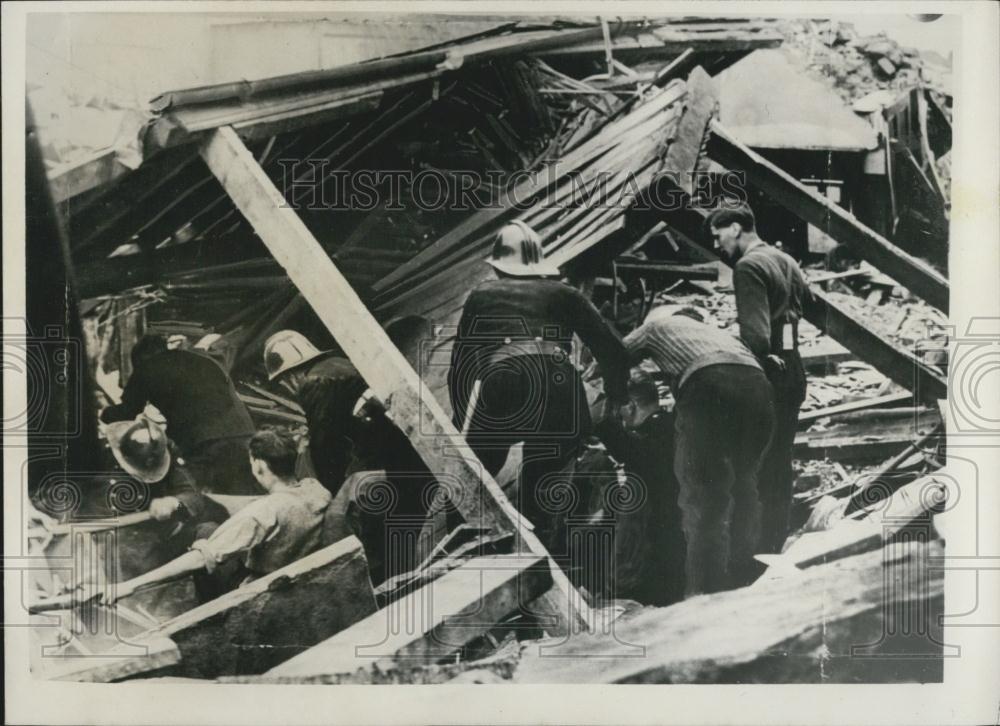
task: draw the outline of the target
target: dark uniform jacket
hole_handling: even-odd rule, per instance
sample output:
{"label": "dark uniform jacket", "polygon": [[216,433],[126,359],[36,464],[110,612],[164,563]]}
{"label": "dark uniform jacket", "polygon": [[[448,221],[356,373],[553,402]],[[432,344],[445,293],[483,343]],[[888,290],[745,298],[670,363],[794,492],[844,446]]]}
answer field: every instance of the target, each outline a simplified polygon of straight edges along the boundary
{"label": "dark uniform jacket", "polygon": [[[586,297],[576,289],[557,281],[532,278],[505,278],[485,282],[472,291],[465,304],[452,354],[449,376],[449,388],[453,404],[467,401],[475,380],[483,378],[487,368],[493,363],[495,354],[507,347],[508,340],[528,351],[532,349],[530,342],[536,339],[559,346],[568,355],[571,350],[573,334],[577,334],[599,362],[608,395],[615,398],[623,397],[629,370],[628,356],[620,338]],[[458,406],[455,412],[457,417],[461,412]]]}
{"label": "dark uniform jacket", "polygon": [[407,437],[379,411],[364,421],[353,414],[359,398],[367,388],[367,384],[351,362],[341,357],[326,357],[311,365],[298,392],[298,400],[305,413],[309,430],[309,448],[316,476],[328,489],[336,493],[346,476],[357,471],[382,470],[389,472],[412,471],[425,472],[426,468]]}
{"label": "dark uniform jacket", "polygon": [[230,377],[216,362],[204,354],[185,350],[169,350],[144,360],[136,367],[124,389],[121,403],[107,408],[102,414],[102,420],[107,423],[135,418],[145,407],[147,403],[152,403],[166,418],[169,436],[185,452],[190,452],[204,442],[221,438],[253,435],[255,429],[246,407],[238,397]]}

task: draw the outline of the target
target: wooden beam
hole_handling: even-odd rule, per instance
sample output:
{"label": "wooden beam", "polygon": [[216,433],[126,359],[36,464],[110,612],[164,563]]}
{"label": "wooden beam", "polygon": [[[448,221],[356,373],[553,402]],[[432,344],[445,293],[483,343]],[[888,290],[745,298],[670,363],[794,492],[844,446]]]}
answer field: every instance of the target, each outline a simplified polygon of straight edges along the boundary
{"label": "wooden beam", "polygon": [[[942,542],[906,542],[788,574],[780,579],[733,591],[695,597],[669,607],[650,609],[623,623],[616,623],[614,637],[587,635],[574,640],[561,658],[523,657],[512,679],[517,683],[803,683],[902,680],[931,681],[941,677],[942,650],[938,618],[943,606],[943,568],[935,565],[945,551]],[[897,628],[904,618],[916,618],[912,637],[884,638],[894,622]],[[621,641],[645,647],[644,657],[616,657],[614,650]],[[885,669],[887,657],[892,657],[892,669]]]}
{"label": "wooden beam", "polygon": [[661,173],[672,174],[677,184],[689,194],[693,192],[694,172],[698,169],[710,121],[718,109],[719,101],[715,83],[705,70],[696,66],[690,73],[687,80],[686,106],[666,155]]}
{"label": "wooden beam", "polygon": [[856,255],[874,265],[932,305],[947,313],[949,302],[949,282],[930,265],[908,254],[866,226],[837,204],[811,189],[780,168],[741,143],[716,120],[711,123],[712,134],[708,146],[709,157],[729,169],[745,172],[748,181],[807,223],[814,225],[847,247]]}
{"label": "wooden beam", "polygon": [[821,418],[882,407],[890,407],[897,404],[902,404],[911,401],[913,395],[908,392],[902,392],[869,398],[865,398],[820,409],[800,413],[798,421],[800,427],[813,422]]}
{"label": "wooden beam", "polygon": [[[813,296],[812,302],[804,307],[804,317],[823,332],[851,351],[858,359],[870,364],[896,383],[910,390],[918,400],[934,405],[938,399],[947,397],[947,381],[942,375],[908,351],[902,349],[867,328],[852,314],[836,304],[817,286],[810,286]],[[718,261],[719,257],[696,241],[703,233],[701,228],[707,212],[686,196],[679,208],[667,214],[666,220],[670,226],[680,232],[675,238],[703,258]]]}
{"label": "wooden beam", "polygon": [[916,438],[934,430],[940,421],[936,408],[922,410],[904,409],[863,411],[844,415],[855,420],[844,419],[825,430],[813,433],[801,433],[796,436],[793,454],[796,458],[882,461],[907,447]]}
{"label": "wooden beam", "polygon": [[222,675],[253,674],[264,672],[375,612],[375,603],[366,560],[360,541],[352,536],[335,543],[272,573],[191,610],[148,632],[142,639],[168,637],[177,643],[183,659],[170,675],[210,679]]}
{"label": "wooden beam", "polygon": [[[420,378],[361,301],[339,270],[231,128],[225,127],[213,132],[201,149],[202,156],[249,222],[384,405],[393,421],[408,438],[468,522],[503,531],[517,531],[519,546],[532,553],[548,557],[548,552],[473,453]],[[547,559],[558,594],[550,598],[557,620],[551,627],[564,634],[587,626],[589,613],[586,603],[551,558]]]}
{"label": "wooden beam", "polygon": [[896,346],[887,339],[874,332],[857,320],[856,315],[839,306],[816,286],[812,286],[813,301],[805,306],[804,315],[809,321],[850,350],[861,360],[870,364],[896,383],[910,390],[915,398],[930,405],[935,405],[937,399],[947,397],[947,382],[945,377],[911,353]]}
{"label": "wooden beam", "polygon": [[823,375],[836,372],[836,363],[854,359],[856,357],[849,350],[832,338],[827,337],[819,339],[812,344],[800,348],[800,353],[804,367],[807,373],[813,373]]}
{"label": "wooden beam", "polygon": [[718,281],[718,268],[712,265],[690,265],[666,263],[621,257],[613,263],[619,277],[638,277],[650,279],[660,282],[671,282],[682,279],[714,281]]}
{"label": "wooden beam", "polygon": [[58,204],[85,192],[107,184],[130,171],[128,167],[117,161],[117,152],[111,148],[105,148],[83,160],[53,168],[49,174],[49,183],[54,202]]}
{"label": "wooden beam", "polygon": [[376,667],[383,670],[394,664],[422,665],[437,662],[455,653],[471,640],[496,627],[501,619],[542,594],[552,585],[544,557],[533,556],[501,555],[474,559],[303,653],[266,673],[266,681],[300,680]]}
{"label": "wooden beam", "polygon": [[176,644],[168,637],[158,637],[144,640],[140,649],[131,643],[124,643],[115,650],[95,655],[52,659],[57,662],[50,668],[45,669],[40,675],[49,680],[101,683],[110,683],[124,680],[132,676],[173,666],[181,661],[181,653]]}

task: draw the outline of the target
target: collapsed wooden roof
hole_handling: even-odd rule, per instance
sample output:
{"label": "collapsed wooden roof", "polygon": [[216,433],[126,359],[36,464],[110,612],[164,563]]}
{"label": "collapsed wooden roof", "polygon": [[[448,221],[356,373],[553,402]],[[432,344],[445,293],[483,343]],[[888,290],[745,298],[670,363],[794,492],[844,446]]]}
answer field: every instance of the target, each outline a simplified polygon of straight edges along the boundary
{"label": "collapsed wooden roof", "polygon": [[[66,193],[63,200],[82,298],[157,283],[177,298],[220,302],[210,323],[223,332],[255,318],[273,318],[301,305],[293,289],[197,153],[197,142],[218,126],[232,126],[249,146],[271,178],[281,182],[288,171],[286,159],[311,159],[325,167],[323,177],[312,167],[296,177],[321,188],[338,170],[418,167],[448,173],[450,169],[498,172],[502,180],[517,172],[542,170],[549,160],[573,151],[559,163],[578,172],[593,161],[616,162],[619,187],[632,158],[635,172],[649,182],[656,150],[644,141],[641,155],[634,157],[626,145],[609,146],[611,134],[645,124],[643,133],[655,131],[663,152],[686,95],[681,80],[697,63],[723,67],[755,48],[777,44],[778,36],[759,24],[736,23],[727,30],[695,23],[676,23],[654,43],[656,26],[639,21],[603,27],[502,25],[483,35],[429,49],[329,70],[168,92],[152,101],[156,114],[144,136],[145,160],[139,168],[105,184]],[[299,213],[366,301],[377,293],[380,306],[388,310],[386,287],[433,255],[427,243],[441,237],[431,248],[456,243],[463,214],[394,209],[393,199],[375,208],[299,208]],[[648,79],[648,96],[674,78],[678,82],[650,103],[638,104],[633,91],[606,90],[583,84],[551,67],[542,57],[559,66],[558,50],[575,49],[572,62],[605,62],[607,48],[634,47],[636,38],[642,38],[640,59],[681,57],[666,76]],[[621,215],[605,209],[598,222],[584,210],[564,210],[532,221],[575,243],[559,253],[564,262],[621,226]],[[257,305],[224,304],[220,297],[240,289],[261,291]],[[633,90],[640,81],[619,69],[613,80],[629,80]],[[597,134],[601,138],[585,148],[581,145]],[[478,252],[488,230],[480,230]],[[699,49],[685,49],[685,38]],[[413,279],[428,280],[427,270]]]}
{"label": "collapsed wooden roof", "polygon": [[[542,595],[560,630],[571,630],[575,621],[594,622],[586,604],[547,553],[492,480],[469,455],[445,450],[459,439],[436,395],[444,368],[428,369],[422,381],[375,323],[402,313],[423,315],[444,328],[453,321],[469,288],[490,271],[481,263],[492,229],[520,216],[541,231],[549,257],[565,266],[596,249],[611,257],[636,238],[629,222],[630,200],[663,182],[691,194],[683,179],[707,154],[720,164],[747,171],[749,179],[805,218],[823,224],[857,251],[942,308],[947,305],[947,282],[745,147],[714,120],[715,94],[694,50],[687,51],[623,100],[557,71],[530,52],[520,55],[504,42],[477,63],[445,53],[378,68],[400,71],[370,98],[354,74],[289,78],[279,82],[196,89],[164,97],[147,139],[153,152],[139,169],[110,187],[78,194],[68,202],[72,241],[85,295],[154,283],[177,295],[216,295],[221,289],[238,287],[237,307],[219,328],[247,326],[240,345],[253,354],[270,326],[283,324],[307,300],[391,411],[468,521],[515,535],[533,573],[550,575],[532,595]],[[504,190],[498,204],[442,218],[410,217],[422,231],[384,245],[394,211],[346,209],[326,218],[305,206],[295,210],[296,194],[279,192],[285,157],[323,159],[335,169],[377,161],[382,142],[391,138],[396,159],[411,147],[406,130],[427,141],[427,123],[446,125],[443,134],[453,139],[456,126],[469,138],[436,153],[469,152],[465,159],[504,172],[507,182],[516,172],[545,171]],[[822,297],[809,316],[893,370],[894,379],[918,374],[922,394],[937,399],[945,383],[934,371],[881,342]],[[697,233],[704,211],[687,204],[682,212],[663,215],[689,241]],[[588,99],[587,109],[560,116],[570,92],[542,102],[546,91],[574,91]],[[860,592],[867,593],[878,569],[866,561]],[[246,290],[267,291],[247,306]],[[588,201],[573,204],[582,180]],[[310,167],[307,183],[327,171]],[[810,611],[800,621],[808,629],[816,614]],[[555,43],[548,34],[524,42]],[[865,547],[882,538],[865,531]],[[830,573],[816,573],[811,583],[825,582]],[[438,347],[444,352],[450,340],[446,330]],[[607,184],[587,187],[601,175]]]}

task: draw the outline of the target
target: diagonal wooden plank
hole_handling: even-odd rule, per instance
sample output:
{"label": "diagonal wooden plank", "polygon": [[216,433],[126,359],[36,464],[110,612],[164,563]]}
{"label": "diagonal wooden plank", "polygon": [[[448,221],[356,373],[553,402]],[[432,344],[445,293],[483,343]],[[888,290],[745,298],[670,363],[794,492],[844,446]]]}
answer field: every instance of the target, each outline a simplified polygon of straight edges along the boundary
{"label": "diagonal wooden plank", "polygon": [[270,574],[225,594],[160,625],[142,637],[152,639],[168,637],[179,646],[182,661],[174,674],[202,678],[228,675],[261,673],[375,612],[376,607],[367,564],[360,541],[352,536],[339,541]]}
{"label": "diagonal wooden plank", "polygon": [[711,158],[730,169],[745,172],[749,182],[805,221],[819,228],[847,247],[855,254],[871,263],[935,307],[947,313],[949,302],[949,282],[930,265],[908,254],[866,226],[837,204],[807,187],[783,170],[740,142],[717,121],[712,121],[708,151]]}
{"label": "diagonal wooden plank", "polygon": [[52,659],[56,663],[51,667],[38,674],[48,680],[102,683],[109,683],[123,680],[135,675],[175,665],[181,661],[181,652],[174,642],[166,637],[156,637],[143,642],[141,653],[133,643],[124,643],[119,649],[97,655],[71,657]]}
{"label": "diagonal wooden plank", "polygon": [[689,194],[693,191],[693,176],[702,155],[702,150],[708,131],[708,125],[718,107],[718,95],[713,81],[706,71],[698,65],[690,72],[687,83],[686,107],[677,128],[674,141],[669,147],[663,166],[664,173],[672,174],[682,188]]}
{"label": "diagonal wooden plank", "polygon": [[503,531],[516,531],[520,548],[547,557],[556,589],[547,600],[554,629],[565,634],[588,625],[589,608],[524,520],[472,452],[420,378],[361,301],[339,270],[258,164],[233,129],[225,127],[213,132],[201,149],[202,156],[249,222],[384,405],[395,424],[407,437],[468,522]]}
{"label": "diagonal wooden plank", "polygon": [[[947,381],[943,376],[912,353],[902,349],[867,328],[852,314],[829,298],[817,285],[811,285],[813,300],[804,308],[804,318],[856,355],[859,359],[869,363],[895,382],[911,391],[917,399],[934,406],[936,400],[947,396]],[[684,196],[683,204],[664,216],[665,221],[680,233],[677,237],[678,241],[707,261],[720,261],[719,257],[693,240],[703,235],[702,226],[707,213],[689,198]]]}
{"label": "diagonal wooden plank", "polygon": [[[790,573],[779,578],[741,589],[692,598],[666,608],[650,608],[616,627],[614,637],[590,635],[574,640],[564,658],[523,657],[514,674],[514,683],[629,683],[866,682],[870,679],[929,680],[940,677],[942,650],[939,620],[944,597],[943,542],[915,539]],[[619,640],[644,646],[644,657],[615,657]],[[887,630],[905,619],[915,626],[910,637],[886,638]],[[893,668],[885,669],[887,658],[893,658]]]}
{"label": "diagonal wooden plank", "polygon": [[517,609],[520,604],[536,598],[549,588],[551,581],[543,558],[536,556],[499,555],[473,559],[305,652],[264,674],[268,680],[304,678],[356,671],[360,668],[388,666],[399,663],[414,665],[434,663],[452,654],[479,635],[494,628],[499,620]]}

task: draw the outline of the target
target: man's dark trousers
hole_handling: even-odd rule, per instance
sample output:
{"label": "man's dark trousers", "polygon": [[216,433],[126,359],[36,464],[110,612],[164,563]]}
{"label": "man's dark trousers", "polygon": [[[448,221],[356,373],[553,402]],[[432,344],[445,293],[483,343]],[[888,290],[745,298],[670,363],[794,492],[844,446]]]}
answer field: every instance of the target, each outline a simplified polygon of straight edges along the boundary
{"label": "man's dark trousers", "polygon": [[770,447],[762,465],[759,480],[759,489],[762,506],[761,539],[760,546],[763,553],[779,553],[788,534],[793,481],[792,454],[798,423],[799,410],[806,394],[806,378],[800,354],[796,349],[779,354],[784,363],[784,370],[770,369],[767,374],[773,388],[775,404],[775,433]]}
{"label": "man's dark trousers", "polygon": [[760,512],[757,484],[758,471],[770,441],[774,425],[774,408],[771,387],[761,370],[746,365],[716,364],[695,370],[677,392],[676,404],[674,469],[680,486],[679,502],[687,546],[686,567],[686,595],[717,591],[745,584],[751,579],[759,534]]}
{"label": "man's dark trousers", "polygon": [[[520,474],[516,507],[538,529],[538,536],[545,541],[561,503],[551,486],[557,484],[558,474],[579,451],[583,439],[591,433],[591,421],[586,396],[579,374],[565,354],[526,355],[509,356],[490,367],[484,379],[466,440],[491,475],[496,475],[503,466],[512,445],[524,441],[524,462]],[[456,412],[456,423],[460,428],[465,412]]]}

